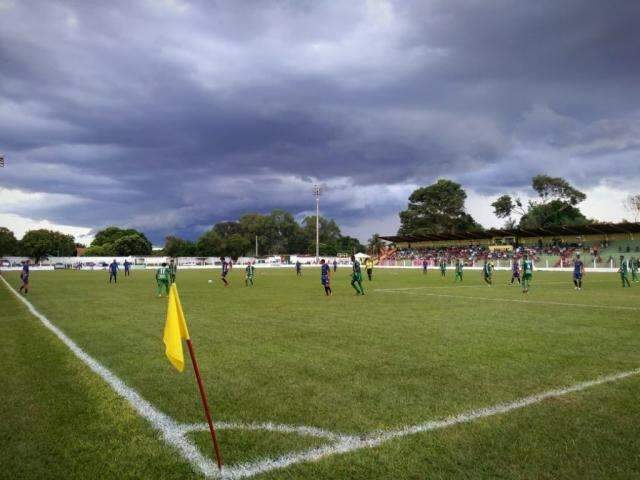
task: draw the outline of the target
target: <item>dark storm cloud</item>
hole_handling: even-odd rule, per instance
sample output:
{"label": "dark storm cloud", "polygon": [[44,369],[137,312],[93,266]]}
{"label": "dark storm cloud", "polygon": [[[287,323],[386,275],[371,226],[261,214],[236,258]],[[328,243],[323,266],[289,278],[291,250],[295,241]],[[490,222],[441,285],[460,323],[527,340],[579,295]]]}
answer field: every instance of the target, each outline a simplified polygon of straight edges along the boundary
{"label": "dark storm cloud", "polygon": [[640,35],[634,23],[640,15],[638,2],[281,2],[190,2],[177,0],[126,2],[25,2],[0,0],[0,148],[11,161],[2,174],[3,188],[72,195],[78,203],[44,204],[29,212],[62,223],[98,227],[108,223],[124,223],[147,229],[157,241],[170,230],[193,236],[213,222],[253,210],[265,211],[278,207],[301,213],[310,209],[310,185],[317,180],[328,186],[324,213],[349,222],[390,215],[405,203],[407,187],[445,176],[461,179],[469,189],[488,194],[523,188],[535,174],[543,171],[566,176],[586,188],[604,180],[622,183],[640,177],[637,156],[640,139],[640,108],[636,91],[640,73]]}

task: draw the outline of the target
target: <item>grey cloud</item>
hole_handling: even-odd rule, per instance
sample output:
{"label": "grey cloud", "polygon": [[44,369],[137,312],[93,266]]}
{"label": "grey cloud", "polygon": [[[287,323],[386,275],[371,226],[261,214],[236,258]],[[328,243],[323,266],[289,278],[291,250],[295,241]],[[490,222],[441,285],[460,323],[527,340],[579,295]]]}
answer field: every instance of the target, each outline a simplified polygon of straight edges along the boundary
{"label": "grey cloud", "polygon": [[325,213],[349,223],[356,216],[369,223],[402,207],[406,199],[381,195],[381,201],[362,202],[374,185],[401,189],[445,176],[456,178],[475,191],[490,193],[527,188],[531,176],[543,171],[568,177],[584,187],[603,182],[627,184],[640,175],[637,161],[640,107],[636,92],[640,69],[637,57],[640,34],[634,23],[640,16],[640,4],[629,2],[568,1],[564,2],[262,2],[150,1],[140,2],[16,2],[0,14],[0,114],[0,147],[12,166],[1,173],[3,187],[76,195],[78,206],[39,207],[38,214],[62,223],[97,227],[109,222],[145,226],[157,242],[170,230],[194,237],[205,225],[251,210],[266,211],[279,206],[300,214],[310,208],[309,186],[316,180],[339,186],[338,201],[327,198]]}

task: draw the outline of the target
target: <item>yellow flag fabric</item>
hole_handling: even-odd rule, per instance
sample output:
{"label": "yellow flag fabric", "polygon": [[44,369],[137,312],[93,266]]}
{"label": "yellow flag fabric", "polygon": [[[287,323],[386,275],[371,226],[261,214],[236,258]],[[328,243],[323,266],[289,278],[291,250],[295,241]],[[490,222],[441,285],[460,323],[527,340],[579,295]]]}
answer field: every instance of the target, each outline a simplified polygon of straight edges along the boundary
{"label": "yellow flag fabric", "polygon": [[163,338],[165,346],[165,354],[174,367],[181,372],[184,370],[184,358],[182,340],[190,339],[184,315],[180,301],[176,284],[172,284],[170,288],[168,303],[168,307]]}

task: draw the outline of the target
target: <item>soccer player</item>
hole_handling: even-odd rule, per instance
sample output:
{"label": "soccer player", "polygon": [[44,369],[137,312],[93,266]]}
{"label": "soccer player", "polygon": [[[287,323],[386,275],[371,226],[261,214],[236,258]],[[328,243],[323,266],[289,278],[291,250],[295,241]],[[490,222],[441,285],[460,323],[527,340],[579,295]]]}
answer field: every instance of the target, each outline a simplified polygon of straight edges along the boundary
{"label": "soccer player", "polygon": [[638,283],[638,271],[640,267],[640,259],[637,259],[633,257],[630,260],[630,264],[632,276],[632,280],[634,283]]}
{"label": "soccer player", "polygon": [[320,262],[321,266],[321,283],[324,288],[326,296],[332,296],[331,281],[331,277],[329,264],[324,262],[326,261],[322,258]]}
{"label": "soccer player", "polygon": [[336,272],[338,267],[338,263],[336,259],[334,259],[333,264],[333,270],[334,274]]}
{"label": "soccer player", "polygon": [[352,278],[351,283],[352,287],[356,290],[356,295],[364,295],[364,292],[362,284],[362,279],[361,268],[360,264],[357,260],[354,255],[351,256],[352,266]]}
{"label": "soccer player", "polygon": [[512,275],[510,284],[513,285],[515,280],[517,280],[518,284],[521,284],[520,273],[520,265],[517,259],[514,258],[512,261]]}
{"label": "soccer player", "polygon": [[584,273],[584,264],[581,259],[578,253],[574,262],[573,281],[575,290],[581,290],[582,286],[582,280]]}
{"label": "soccer player", "polygon": [[170,275],[170,271],[166,263],[161,263],[161,267],[157,269],[156,273],[157,291],[158,298],[162,297],[162,293],[164,290],[165,295],[169,295]]}
{"label": "soccer player", "polygon": [[19,289],[20,293],[28,294],[29,288],[29,277],[30,273],[29,268],[29,260],[27,260],[22,263],[22,270],[20,276],[22,283]]}
{"label": "soccer player", "polygon": [[454,282],[463,281],[463,273],[464,265],[460,258],[456,259],[455,269],[455,273]]}
{"label": "soccer player", "polygon": [[171,284],[175,283],[176,278],[177,274],[177,265],[176,261],[175,263],[173,257],[170,261],[168,268],[169,270],[169,276],[170,282]]}
{"label": "soccer player", "polygon": [[490,286],[492,285],[493,263],[485,258],[484,260],[483,267],[483,277],[485,282]]}
{"label": "soccer player", "polygon": [[446,262],[444,258],[441,258],[439,266],[440,266],[441,277],[445,277],[446,275],[446,266],[447,268]]}
{"label": "soccer player", "polygon": [[523,255],[522,268],[523,273],[521,285],[522,285],[522,293],[528,293],[532,278],[533,267],[533,263],[529,258],[527,254]]}
{"label": "soccer player", "polygon": [[246,274],[245,277],[245,285],[248,286],[253,286],[254,284],[255,267],[254,266],[250,261],[245,269]]}
{"label": "soccer player", "polygon": [[369,282],[370,281],[372,281],[373,265],[373,259],[369,257],[369,258],[366,259],[365,264],[367,274]]}
{"label": "soccer player", "polygon": [[295,264],[295,267],[297,276],[302,276],[302,265],[300,261],[298,259]]}
{"label": "soccer player", "polygon": [[226,261],[225,257],[220,257],[222,271],[221,269],[221,279],[223,282],[225,287],[229,287],[229,283],[226,278],[230,270],[231,266],[230,262]]}
{"label": "soccer player", "polygon": [[116,284],[117,282],[117,277],[118,270],[119,268],[115,258],[112,263],[109,266],[109,283],[112,283],[112,279]]}
{"label": "soccer player", "polygon": [[422,262],[422,272],[423,274],[427,274],[428,263],[426,257]]}
{"label": "soccer player", "polygon": [[628,277],[628,266],[624,256],[622,254],[620,257],[620,265],[619,272],[621,277],[622,285],[623,288],[628,287],[630,287],[630,285]]}
{"label": "soccer player", "polygon": [[124,272],[125,276],[130,276],[130,270],[131,262],[129,262],[126,258],[123,264],[124,268]]}

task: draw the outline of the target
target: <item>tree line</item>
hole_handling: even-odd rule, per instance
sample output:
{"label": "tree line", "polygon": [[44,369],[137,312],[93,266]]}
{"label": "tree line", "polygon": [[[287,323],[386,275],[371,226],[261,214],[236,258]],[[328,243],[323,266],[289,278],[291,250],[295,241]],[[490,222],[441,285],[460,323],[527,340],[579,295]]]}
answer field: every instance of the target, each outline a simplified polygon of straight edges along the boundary
{"label": "tree line", "polygon": [[[234,258],[254,255],[258,246],[258,255],[301,254],[316,254],[316,216],[308,216],[298,223],[292,214],[283,210],[275,210],[268,214],[249,213],[242,216],[236,221],[226,221],[217,223],[194,241],[171,235],[166,237],[164,247],[161,251],[153,252],[152,244],[142,231],[111,226],[97,232],[91,244],[84,252],[84,256],[149,256],[155,253],[172,257],[185,256],[203,257],[222,256]],[[49,256],[74,256],[81,245],[75,244],[73,236],[45,229],[28,231],[20,242],[9,229],[0,226],[0,256],[27,256],[38,261]],[[321,255],[329,256],[341,253],[356,253],[365,251],[365,247],[355,238],[343,235],[335,220],[319,217],[319,249]]]}
{"label": "tree line", "polygon": [[[519,228],[529,229],[597,223],[597,220],[587,218],[580,210],[578,205],[587,198],[585,193],[577,189],[564,179],[541,174],[533,177],[531,183],[531,189],[535,194],[534,198],[525,203],[520,197],[505,193],[497,198],[491,205],[496,216],[505,220],[505,229]],[[466,210],[467,194],[461,185],[448,179],[439,179],[436,183],[417,189],[410,195],[407,209],[400,213],[400,227],[397,235],[453,234],[457,232],[480,231],[484,229]],[[640,194],[629,196],[625,203],[625,208],[633,214],[636,222],[640,216]]]}
{"label": "tree line", "polygon": [[[194,241],[171,235],[166,237],[163,250],[157,253],[161,255],[206,257],[221,256],[236,258],[255,254],[256,241],[259,255],[300,254],[316,254],[316,216],[307,216],[299,223],[291,213],[283,210],[273,210],[270,214],[247,213],[235,221],[218,222]],[[525,203],[521,197],[506,193],[499,196],[491,205],[496,216],[505,220],[505,228],[533,229],[564,225],[577,225],[597,222],[587,218],[578,208],[587,196],[563,178],[537,174],[532,178],[531,189],[536,196]],[[410,196],[407,208],[400,212],[399,235],[453,234],[457,232],[482,231],[483,227],[466,211],[467,194],[462,185],[447,179],[440,179],[433,184],[416,189]],[[74,256],[78,247],[71,235],[44,229],[28,231],[20,241],[6,227],[0,227],[0,256],[18,255],[31,257],[37,261],[48,256]],[[152,256],[152,245],[144,233],[134,229],[125,229],[112,226],[99,231],[84,254],[88,256]],[[324,256],[368,251],[377,255],[383,245],[378,234],[373,234],[366,248],[355,238],[343,235],[335,220],[320,217],[320,254]],[[640,194],[629,196],[624,207],[633,214],[636,222],[640,216]]]}
{"label": "tree line", "polygon": [[[274,210],[268,214],[250,213],[243,215],[236,221],[219,222],[205,232],[194,242],[174,236],[167,236],[163,252],[169,256],[224,256],[234,258],[245,255],[254,255],[257,247],[258,255],[301,254],[315,254],[316,246],[316,216],[307,216],[299,224],[290,212],[282,210]],[[319,219],[319,250],[321,255],[335,255],[339,253],[352,253],[363,252],[365,248],[358,239],[342,234],[335,220],[321,217]]]}
{"label": "tree line", "polygon": [[74,240],[73,236],[45,229],[39,229],[26,232],[21,240],[17,240],[13,232],[5,227],[0,227],[0,256],[23,256],[32,258],[37,261],[48,256],[72,256],[76,254],[77,245]]}

